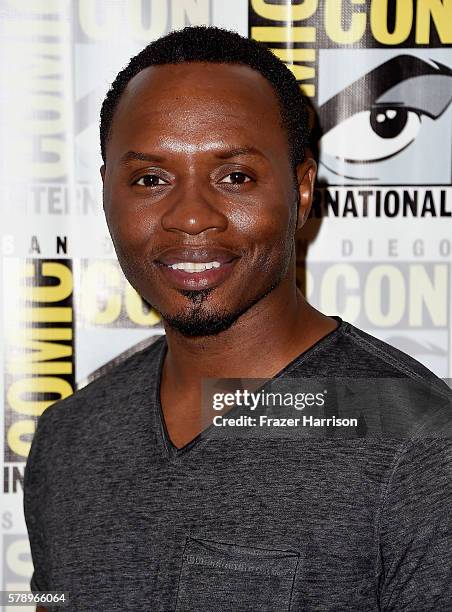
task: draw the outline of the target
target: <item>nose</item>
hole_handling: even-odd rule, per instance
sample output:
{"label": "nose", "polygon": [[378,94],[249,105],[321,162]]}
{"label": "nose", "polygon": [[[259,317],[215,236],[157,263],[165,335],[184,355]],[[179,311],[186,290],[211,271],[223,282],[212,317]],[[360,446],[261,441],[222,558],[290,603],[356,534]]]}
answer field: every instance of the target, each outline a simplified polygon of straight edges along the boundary
{"label": "nose", "polygon": [[228,223],[227,218],[221,208],[220,202],[216,201],[216,194],[212,193],[208,188],[201,186],[196,180],[182,181],[178,187],[173,200],[161,218],[162,227],[167,231],[179,232],[192,235],[196,235],[211,230],[224,231],[227,227]]}

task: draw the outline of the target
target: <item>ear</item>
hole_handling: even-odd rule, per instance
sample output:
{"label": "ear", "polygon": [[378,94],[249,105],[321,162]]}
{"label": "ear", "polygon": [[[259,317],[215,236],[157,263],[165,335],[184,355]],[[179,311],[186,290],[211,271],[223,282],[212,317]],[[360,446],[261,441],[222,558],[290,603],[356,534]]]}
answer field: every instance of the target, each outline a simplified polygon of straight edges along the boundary
{"label": "ear", "polygon": [[298,186],[299,200],[298,218],[297,225],[297,230],[301,228],[305,223],[308,217],[312,205],[312,201],[314,193],[314,187],[317,168],[316,162],[311,158],[306,158],[302,163],[297,166],[296,173]]}
{"label": "ear", "polygon": [[100,168],[100,172],[102,179],[103,184],[105,181],[105,175],[106,167],[104,163]]}

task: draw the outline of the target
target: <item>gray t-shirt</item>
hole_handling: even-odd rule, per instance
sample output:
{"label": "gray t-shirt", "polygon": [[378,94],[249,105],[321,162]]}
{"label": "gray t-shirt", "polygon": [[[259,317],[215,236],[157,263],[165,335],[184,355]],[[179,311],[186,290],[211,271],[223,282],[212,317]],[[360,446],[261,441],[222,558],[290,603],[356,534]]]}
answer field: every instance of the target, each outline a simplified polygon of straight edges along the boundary
{"label": "gray t-shirt", "polygon": [[[340,326],[291,362],[275,377],[314,377],[388,379],[404,378],[428,389],[428,406],[414,411],[420,420],[409,437],[362,435],[337,436],[265,437],[213,437],[211,426],[180,450],[171,443],[164,426],[159,398],[159,381],[167,342],[164,336],[71,396],[50,406],[40,418],[25,471],[24,506],[34,566],[31,588],[35,591],[68,591],[72,603],[65,609],[87,612],[138,611],[165,612],[348,611],[441,612],[452,609],[452,443],[449,435],[418,435],[427,421],[440,413],[444,430],[450,427],[451,392],[447,384],[413,358],[335,316]],[[407,411],[406,402],[395,396],[392,412]]]}

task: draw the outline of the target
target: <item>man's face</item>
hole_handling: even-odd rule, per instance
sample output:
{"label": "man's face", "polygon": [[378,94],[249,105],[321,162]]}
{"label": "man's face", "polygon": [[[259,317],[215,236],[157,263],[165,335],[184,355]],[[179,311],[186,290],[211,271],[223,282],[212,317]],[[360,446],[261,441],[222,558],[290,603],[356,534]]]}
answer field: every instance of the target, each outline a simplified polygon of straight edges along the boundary
{"label": "man's face", "polygon": [[[101,169],[104,186],[104,207],[109,228],[121,267],[130,283],[146,301],[159,311],[167,323],[187,336],[212,335],[225,329],[282,283],[294,265],[294,236],[297,214],[297,199],[301,197],[301,216],[303,221],[309,209],[316,164],[306,162],[297,169],[299,187],[290,162],[287,135],[282,125],[276,94],[263,76],[246,66],[228,64],[187,63],[148,67],[130,81],[117,107],[107,148],[107,163]],[[132,155],[130,151],[147,154],[148,158]]]}

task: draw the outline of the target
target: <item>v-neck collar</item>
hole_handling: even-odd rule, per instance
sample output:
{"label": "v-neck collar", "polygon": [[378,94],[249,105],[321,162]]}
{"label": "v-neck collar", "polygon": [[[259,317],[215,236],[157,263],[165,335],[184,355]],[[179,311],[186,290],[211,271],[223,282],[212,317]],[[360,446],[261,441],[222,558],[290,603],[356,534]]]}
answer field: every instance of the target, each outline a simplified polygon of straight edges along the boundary
{"label": "v-neck collar", "polygon": [[[151,377],[157,382],[153,386],[151,401],[151,406],[157,429],[157,434],[160,438],[165,452],[168,458],[175,458],[185,454],[193,448],[201,444],[202,441],[208,439],[214,425],[210,424],[208,427],[201,431],[191,440],[182,447],[176,447],[170,437],[166,425],[163,412],[160,395],[163,366],[168,347],[167,345],[166,336],[162,335],[161,345],[153,365],[155,369],[155,377]],[[338,321],[338,326],[322,337],[307,349],[298,355],[279,371],[270,381],[273,381],[288,373],[295,367],[307,359],[321,347],[331,341],[332,338],[348,324],[339,316],[331,315],[330,317]],[[267,383],[259,389],[264,389]]]}

